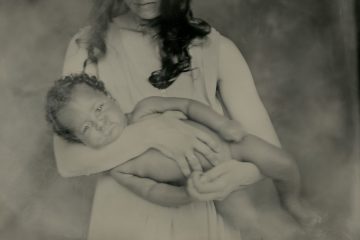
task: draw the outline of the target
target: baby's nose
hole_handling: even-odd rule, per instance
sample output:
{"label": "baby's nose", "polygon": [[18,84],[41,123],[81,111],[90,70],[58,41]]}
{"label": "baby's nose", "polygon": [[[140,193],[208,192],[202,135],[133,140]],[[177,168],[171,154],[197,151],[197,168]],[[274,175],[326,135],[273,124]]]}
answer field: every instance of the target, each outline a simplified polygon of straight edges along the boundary
{"label": "baby's nose", "polygon": [[106,124],[106,119],[104,118],[100,118],[102,119],[98,119],[96,123],[96,126],[97,130],[102,131]]}

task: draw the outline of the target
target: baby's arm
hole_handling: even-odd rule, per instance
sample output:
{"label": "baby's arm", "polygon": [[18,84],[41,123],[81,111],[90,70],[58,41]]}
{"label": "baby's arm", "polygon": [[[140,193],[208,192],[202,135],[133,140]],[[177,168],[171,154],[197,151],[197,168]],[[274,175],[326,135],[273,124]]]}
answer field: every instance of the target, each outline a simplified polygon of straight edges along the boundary
{"label": "baby's arm", "polygon": [[210,128],[217,133],[226,140],[233,141],[240,141],[245,134],[241,126],[238,122],[229,119],[219,114],[213,110],[208,106],[200,102],[191,99],[170,97],[165,98],[163,97],[150,97],[144,99],[137,104],[134,109],[131,115],[132,120],[136,121],[149,114],[156,113],[162,113],[168,111],[180,111],[187,115],[190,119],[206,126]]}

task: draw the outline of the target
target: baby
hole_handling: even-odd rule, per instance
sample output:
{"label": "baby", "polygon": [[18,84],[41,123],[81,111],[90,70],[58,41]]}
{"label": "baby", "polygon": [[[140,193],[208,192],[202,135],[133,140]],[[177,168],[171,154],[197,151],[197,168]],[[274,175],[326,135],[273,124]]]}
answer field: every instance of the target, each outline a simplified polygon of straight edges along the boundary
{"label": "baby", "polygon": [[[207,106],[191,99],[152,97],[140,101],[131,113],[124,113],[118,104],[106,90],[102,82],[85,74],[67,76],[57,81],[53,87],[48,91],[46,106],[47,119],[56,134],[68,141],[84,144],[92,148],[101,148],[115,141],[126,127],[133,123],[133,119],[143,118],[141,116],[152,117],[148,113],[172,111],[181,111],[189,118],[186,122],[210,135],[220,147],[218,151],[221,160],[232,160],[248,162],[255,164],[263,174],[274,180],[279,193],[282,204],[298,222],[307,226],[316,224],[320,219],[318,215],[303,205],[299,198],[300,184],[300,179],[297,166],[291,158],[279,148],[270,144],[255,136],[245,133],[236,121],[230,120],[215,112]],[[166,183],[184,184],[186,179],[176,162],[163,158],[156,158],[151,161],[146,161],[146,157],[140,157],[122,164],[111,170],[111,174],[118,182],[149,201],[162,205],[167,205],[164,199],[169,198],[181,201],[181,195],[171,190]],[[204,171],[209,169],[213,166],[200,154],[195,154],[199,158]],[[236,225],[237,209],[226,209],[226,205],[221,207],[222,212],[231,211],[233,225]]]}

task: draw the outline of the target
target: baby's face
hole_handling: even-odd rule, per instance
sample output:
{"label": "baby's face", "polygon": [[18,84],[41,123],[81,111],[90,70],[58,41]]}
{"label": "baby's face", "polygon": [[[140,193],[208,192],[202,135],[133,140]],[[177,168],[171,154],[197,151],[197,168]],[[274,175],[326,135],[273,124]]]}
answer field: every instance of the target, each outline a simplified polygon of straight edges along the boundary
{"label": "baby's face", "polygon": [[66,106],[58,112],[58,118],[61,123],[68,128],[86,145],[95,148],[99,148],[111,143],[118,138],[127,124],[127,117],[121,110],[117,102],[99,91],[93,89],[85,84],[80,84],[74,88],[70,100]]}

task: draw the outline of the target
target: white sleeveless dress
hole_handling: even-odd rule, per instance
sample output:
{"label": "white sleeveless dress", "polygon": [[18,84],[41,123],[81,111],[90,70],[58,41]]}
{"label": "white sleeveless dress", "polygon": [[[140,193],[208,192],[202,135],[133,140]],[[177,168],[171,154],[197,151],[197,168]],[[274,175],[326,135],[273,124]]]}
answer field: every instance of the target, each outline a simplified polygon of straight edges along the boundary
{"label": "white sleeveless dress", "polygon": [[[119,103],[122,109],[126,112],[131,111],[136,103],[142,99],[149,96],[180,97],[194,99],[209,105],[215,110],[222,113],[222,108],[216,97],[216,86],[218,79],[218,65],[217,60],[220,34],[214,28],[205,40],[194,41],[190,49],[193,71],[181,74],[175,82],[168,89],[161,91],[153,87],[148,81],[148,77],[152,71],[160,69],[159,54],[150,36],[144,35],[128,15],[124,15],[117,18],[110,26],[106,40],[107,46],[107,55],[98,62],[97,68],[99,79],[105,82],[106,87]],[[108,176],[101,176],[97,183],[93,204],[88,236],[88,240],[110,240],[123,239],[136,240],[140,239],[153,240],[222,240],[240,239],[240,234],[229,229],[224,223],[222,219],[216,212],[213,202],[199,202],[176,208],[162,207],[146,201],[124,188]],[[70,43],[64,66],[64,74],[79,72],[86,57],[86,51],[82,43],[81,37],[87,32],[86,27],[76,35]]]}

